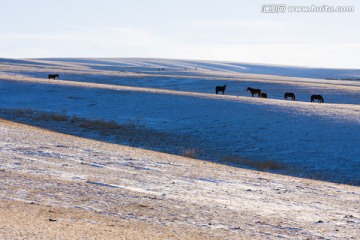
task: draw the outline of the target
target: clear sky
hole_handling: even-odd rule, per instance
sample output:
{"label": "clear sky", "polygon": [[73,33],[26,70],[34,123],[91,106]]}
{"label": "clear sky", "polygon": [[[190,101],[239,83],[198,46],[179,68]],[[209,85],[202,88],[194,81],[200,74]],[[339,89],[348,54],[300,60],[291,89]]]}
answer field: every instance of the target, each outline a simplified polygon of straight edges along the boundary
{"label": "clear sky", "polygon": [[[305,0],[298,1],[292,0],[134,0],[0,0],[0,57],[17,58],[68,57],[133,57],[236,61],[241,62],[279,64],[320,67],[360,68],[360,1],[354,0],[315,0],[311,1]],[[287,11],[283,13],[261,13],[263,4],[281,4],[301,6],[354,6],[356,10],[352,13],[291,13]]]}

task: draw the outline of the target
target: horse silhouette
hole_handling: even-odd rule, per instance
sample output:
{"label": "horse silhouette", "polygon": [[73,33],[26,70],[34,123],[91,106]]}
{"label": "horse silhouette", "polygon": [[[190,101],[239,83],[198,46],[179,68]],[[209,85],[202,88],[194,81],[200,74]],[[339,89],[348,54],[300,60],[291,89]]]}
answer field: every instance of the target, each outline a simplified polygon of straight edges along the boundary
{"label": "horse silhouette", "polygon": [[216,86],[216,94],[218,94],[218,92],[222,92],[223,96],[226,88],[226,85],[223,86]]}
{"label": "horse silhouette", "polygon": [[54,79],[55,81],[56,77],[59,78],[59,75],[57,74],[49,74],[48,77],[48,79]]}
{"label": "horse silhouette", "polygon": [[311,102],[314,102],[315,99],[318,100],[319,103],[324,103],[324,100],[322,96],[320,95],[312,95],[311,98]]}
{"label": "horse silhouette", "polygon": [[250,91],[252,95],[253,98],[255,94],[258,94],[259,98],[261,94],[261,90],[260,89],[256,89],[249,87],[248,86],[247,91]]}
{"label": "horse silhouette", "polygon": [[295,94],[291,92],[286,92],[284,95],[284,99],[287,99],[289,96],[291,99],[291,100],[295,101]]}
{"label": "horse silhouette", "polygon": [[267,94],[263,92],[260,94],[260,98],[267,98]]}

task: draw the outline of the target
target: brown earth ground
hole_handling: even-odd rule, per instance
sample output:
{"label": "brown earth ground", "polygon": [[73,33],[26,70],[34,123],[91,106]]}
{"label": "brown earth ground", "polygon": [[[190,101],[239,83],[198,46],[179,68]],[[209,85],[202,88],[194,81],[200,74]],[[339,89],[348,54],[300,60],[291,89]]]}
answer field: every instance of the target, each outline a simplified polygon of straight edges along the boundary
{"label": "brown earth ground", "polygon": [[140,149],[105,143],[53,132],[21,124],[0,120],[0,239],[279,239],[360,239],[360,187],[343,185],[247,170]]}

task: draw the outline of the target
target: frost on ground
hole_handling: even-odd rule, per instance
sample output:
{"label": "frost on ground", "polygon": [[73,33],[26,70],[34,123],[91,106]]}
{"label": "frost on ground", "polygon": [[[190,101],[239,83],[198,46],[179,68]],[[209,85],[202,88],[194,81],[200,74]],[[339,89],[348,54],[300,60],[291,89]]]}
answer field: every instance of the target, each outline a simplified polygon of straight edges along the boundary
{"label": "frost on ground", "polygon": [[[358,187],[321,182],[247,170],[129,147],[100,142],[52,132],[2,120],[0,140],[1,210],[4,215],[0,219],[0,236],[8,239],[55,238],[59,239],[78,238],[79,234],[90,239],[97,239],[101,236],[117,239],[117,234],[123,234],[124,239],[129,238],[154,237],[158,239],[229,239],[299,238],[356,239],[360,237],[360,215],[359,206],[360,192]],[[38,223],[41,227],[34,229],[30,222]],[[90,232],[85,232],[83,228],[88,228]]]}
{"label": "frost on ground", "polygon": [[[127,124],[131,123],[160,137],[136,144],[130,135],[123,135],[118,143],[141,147],[180,155],[183,149],[197,149],[196,158],[244,167],[257,168],[238,159],[248,159],[258,162],[277,162],[281,168],[273,170],[278,173],[356,185],[360,185],[360,151],[358,146],[360,141],[360,81],[356,80],[360,71],[352,70],[322,70],[322,74],[328,73],[327,78],[340,78],[353,80],[335,80],[277,76],[261,74],[260,65],[253,71],[247,67],[231,68],[229,64],[222,63],[167,60],[135,59],[97,59],[19,60],[3,59],[0,63],[0,95],[5,96],[0,103],[0,109],[21,109],[62,114],[72,117],[77,116],[94,120],[114,121],[120,124]],[[248,86],[260,88],[269,95],[269,99],[250,98],[250,93],[245,91]],[[326,104],[309,103],[311,94],[323,94]],[[296,92],[297,102],[283,100],[284,92]],[[227,84],[225,95],[215,95],[215,86]],[[48,73],[60,73],[60,80],[47,80]],[[39,126],[39,122],[33,119],[28,119],[27,123]],[[294,68],[286,68],[280,75],[290,72]],[[44,128],[56,128],[58,124],[50,124]],[[264,66],[264,74],[270,67]],[[1,115],[11,120],[11,116]],[[305,72],[312,69],[301,69]],[[295,72],[302,72],[298,68]]]}
{"label": "frost on ground", "polygon": [[[0,116],[4,119],[0,123],[0,187],[1,211],[5,217],[0,217],[0,236],[6,239],[57,238],[76,238],[80,233],[83,238],[97,239],[105,235],[109,239],[124,235],[124,239],[151,236],[156,239],[229,239],[304,238],[355,239],[360,238],[359,187],[335,184],[329,181],[360,185],[360,96],[359,70],[346,70],[306,69],[213,62],[146,59],[62,59],[22,60],[0,59]],[[245,91],[248,86],[260,88],[269,95],[269,99],[250,98],[250,93]],[[309,103],[310,94],[323,94],[325,104]],[[278,175],[221,165],[215,162],[253,169],[266,169]],[[290,91],[297,95],[297,102],[283,100],[283,94]],[[186,155],[207,161],[194,160],[143,149]],[[215,86],[227,84],[225,95],[215,95]],[[61,79],[47,80],[49,73],[58,73]],[[44,228],[34,229],[32,222],[40,224]],[[329,182],[317,182],[305,178],[321,179]],[[294,178],[288,175],[304,177]]]}

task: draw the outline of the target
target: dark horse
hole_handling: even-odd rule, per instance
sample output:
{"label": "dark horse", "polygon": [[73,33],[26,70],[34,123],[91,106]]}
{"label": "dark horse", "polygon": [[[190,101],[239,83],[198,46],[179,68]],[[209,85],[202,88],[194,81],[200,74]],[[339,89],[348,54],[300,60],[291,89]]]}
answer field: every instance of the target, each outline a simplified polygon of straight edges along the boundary
{"label": "dark horse", "polygon": [[263,92],[260,94],[260,98],[267,98],[267,94]]}
{"label": "dark horse", "polygon": [[222,94],[224,94],[226,87],[226,85],[222,86],[217,86],[216,89],[216,94],[218,94],[218,92],[222,92]]}
{"label": "dark horse", "polygon": [[287,99],[289,96],[291,99],[291,100],[295,101],[295,94],[291,92],[286,92],[284,95],[284,99]]}
{"label": "dark horse", "polygon": [[253,98],[254,94],[258,94],[259,98],[261,94],[261,90],[259,89],[254,89],[250,87],[249,88],[248,86],[247,91],[250,91],[252,95]]}
{"label": "dark horse", "polygon": [[56,77],[59,78],[59,75],[57,74],[49,74],[48,77],[48,79],[54,79],[55,81]]}
{"label": "dark horse", "polygon": [[320,95],[312,95],[311,98],[311,102],[314,102],[315,99],[318,100],[319,103],[324,103],[324,100],[322,96]]}

